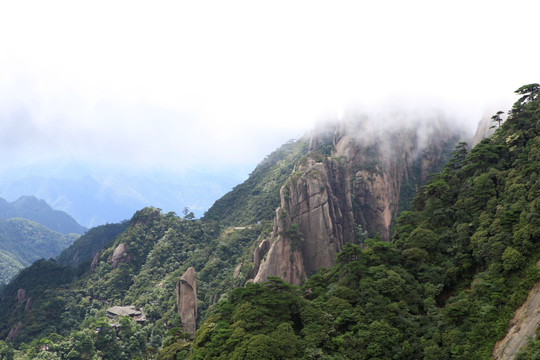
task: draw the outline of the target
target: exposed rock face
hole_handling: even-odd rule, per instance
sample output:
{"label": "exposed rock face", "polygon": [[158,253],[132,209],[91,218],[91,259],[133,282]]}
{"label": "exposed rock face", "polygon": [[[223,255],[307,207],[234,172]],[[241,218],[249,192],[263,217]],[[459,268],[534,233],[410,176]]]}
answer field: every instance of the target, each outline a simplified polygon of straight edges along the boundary
{"label": "exposed rock face", "polygon": [[29,297],[25,305],[25,306],[24,310],[27,311],[31,310],[33,303],[32,297]]}
{"label": "exposed rock face", "polygon": [[276,217],[273,230],[271,237],[268,243],[271,243],[266,258],[262,261],[254,279],[255,282],[261,282],[266,280],[270,276],[278,276],[292,284],[299,284],[305,280],[306,274],[303,263],[303,258],[297,244],[293,244],[293,240],[288,237],[284,231],[285,227],[291,224],[283,218],[283,209],[279,207],[276,211]]}
{"label": "exposed rock face", "polygon": [[91,269],[94,270],[97,266],[99,261],[99,257],[101,252],[99,250],[94,256],[91,263]]}
{"label": "exposed rock face", "polygon": [[478,144],[485,138],[489,137],[490,136],[494,133],[495,129],[496,128],[492,128],[493,124],[489,116],[485,115],[479,122],[477,126],[477,129],[471,144],[470,148],[472,148]]}
{"label": "exposed rock face", "polygon": [[235,269],[233,275],[233,279],[235,279],[239,276],[243,263],[239,263]]}
{"label": "exposed rock face", "polygon": [[289,185],[284,187],[282,191],[282,208],[286,210],[291,224],[297,224],[302,237],[299,246],[304,262],[305,271],[311,273],[323,267],[331,267],[334,263],[335,257],[345,243],[354,241],[354,219],[353,215],[349,181],[345,162],[330,158],[317,159],[310,156],[296,168],[299,175],[293,175]]}
{"label": "exposed rock face", "polygon": [[[394,130],[388,129],[378,132],[356,123],[343,123],[336,125],[331,133],[327,129],[313,136],[310,142],[311,152],[297,164],[289,180],[281,189],[281,205],[277,212],[271,237],[262,241],[254,254],[255,282],[265,281],[270,276],[278,276],[293,284],[301,284],[308,275],[324,267],[334,266],[336,256],[346,242],[355,242],[355,228],[358,224],[372,236],[379,235],[385,240],[389,240],[391,228],[399,207],[404,186],[413,187],[413,192],[427,180],[429,174],[433,173],[442,162],[445,148],[451,148],[459,140],[449,129],[428,124],[423,127],[412,124],[408,127]],[[334,149],[330,156],[321,155],[330,148]]]}
{"label": "exposed rock face", "polygon": [[266,240],[263,240],[255,250],[253,259],[254,265],[254,275],[255,273],[256,275],[259,270],[260,265],[263,258],[270,248],[270,241],[265,239]]}
{"label": "exposed rock face", "polygon": [[18,289],[17,293],[16,298],[18,302],[23,301],[26,297],[26,293],[25,289]]}
{"label": "exposed rock face", "polygon": [[355,128],[355,124],[340,124],[336,131],[334,139],[335,157],[345,157],[351,184],[351,200],[354,205],[354,221],[368,231],[370,236],[380,235],[384,240],[389,240],[391,227],[398,211],[403,185],[413,183],[416,191],[418,187],[424,184],[431,173],[435,172],[442,162],[446,143],[456,143],[457,139],[448,128],[434,126],[430,129],[429,124],[419,124],[421,131],[415,126],[393,130],[386,129],[383,136],[368,137],[364,135],[365,127]]}
{"label": "exposed rock face", "polygon": [[180,279],[176,285],[178,313],[181,319],[185,332],[186,332],[193,336],[196,330],[197,308],[196,274],[194,268],[190,266]]}
{"label": "exposed rock face", "polygon": [[120,243],[116,248],[113,253],[113,255],[111,261],[111,265],[113,269],[117,267],[119,262],[128,263],[130,258],[127,253],[128,248],[126,244],[127,243]]}
{"label": "exposed rock face", "polygon": [[17,335],[23,323],[19,321],[18,323],[13,326],[8,334],[7,338],[11,343]]}
{"label": "exposed rock face", "polygon": [[[509,360],[513,359],[519,350],[527,344],[530,338],[534,338],[537,327],[540,322],[540,313],[538,310],[540,306],[540,282],[538,281],[530,291],[528,297],[521,307],[516,310],[513,317],[510,321],[510,326],[507,333],[504,338],[500,340],[496,343],[492,352],[492,357],[499,360]],[[540,260],[536,264],[540,269]]]}
{"label": "exposed rock face", "polygon": [[73,256],[70,262],[71,265],[75,265],[78,264],[80,260],[79,255],[79,251],[77,250]]}

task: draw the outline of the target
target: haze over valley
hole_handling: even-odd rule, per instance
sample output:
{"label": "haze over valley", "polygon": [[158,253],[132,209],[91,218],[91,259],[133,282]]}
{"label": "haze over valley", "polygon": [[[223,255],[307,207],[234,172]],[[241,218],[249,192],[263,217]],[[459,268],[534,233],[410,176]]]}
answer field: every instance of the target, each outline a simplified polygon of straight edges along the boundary
{"label": "haze over valley", "polygon": [[540,52],[533,36],[539,7],[533,0],[432,2],[426,0],[396,1],[199,1],[113,2],[33,1],[1,3],[0,9],[0,359],[174,360],[225,359],[241,360],[316,359],[532,360],[540,358],[538,308],[540,289],[540,87],[536,62]]}

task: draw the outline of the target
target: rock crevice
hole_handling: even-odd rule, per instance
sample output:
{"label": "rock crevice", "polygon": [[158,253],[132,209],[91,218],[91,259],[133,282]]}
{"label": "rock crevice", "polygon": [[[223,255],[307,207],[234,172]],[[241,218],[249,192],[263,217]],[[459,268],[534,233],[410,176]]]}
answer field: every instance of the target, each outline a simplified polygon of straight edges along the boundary
{"label": "rock crevice", "polygon": [[[310,152],[295,167],[289,179],[280,191],[281,203],[276,212],[273,231],[269,238],[262,240],[253,255],[254,263],[255,282],[265,281],[269,276],[277,276],[293,284],[300,284],[309,274],[334,265],[337,255],[346,243],[355,242],[357,228],[371,236],[378,236],[389,242],[391,229],[398,211],[404,186],[409,186],[408,192],[413,192],[426,181],[429,174],[434,172],[442,162],[445,144],[457,143],[457,136],[442,125],[427,125],[423,128],[411,125],[405,129],[363,132],[369,125],[341,123],[331,131],[327,129],[314,135],[310,142]],[[333,149],[330,156],[323,155],[329,148]]]}

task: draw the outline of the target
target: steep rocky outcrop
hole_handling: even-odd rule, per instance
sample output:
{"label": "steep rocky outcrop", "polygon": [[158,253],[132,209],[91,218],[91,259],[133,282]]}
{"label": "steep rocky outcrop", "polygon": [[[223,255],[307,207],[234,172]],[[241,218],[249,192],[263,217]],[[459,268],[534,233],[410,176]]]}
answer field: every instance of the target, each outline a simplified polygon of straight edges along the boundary
{"label": "steep rocky outcrop", "polygon": [[99,262],[99,257],[101,253],[101,251],[99,251],[93,256],[91,264],[91,269],[94,271]]}
{"label": "steep rocky outcrop", "polygon": [[18,302],[25,300],[26,296],[26,292],[25,289],[18,289],[16,298]]}
{"label": "steep rocky outcrop", "polygon": [[25,305],[24,311],[28,311],[32,309],[33,301],[32,297],[29,297]]}
{"label": "steep rocky outcrop", "polygon": [[445,153],[452,149],[458,138],[444,123],[432,122],[424,122],[412,123],[407,126],[384,130],[384,136],[380,135],[366,124],[348,123],[339,124],[334,137],[334,156],[345,159],[351,186],[351,200],[353,204],[355,221],[371,236],[380,235],[384,240],[389,240],[391,227],[403,200],[403,192],[415,193],[418,188],[427,181],[429,175],[435,172],[443,163]]}
{"label": "steep rocky outcrop", "polygon": [[[526,345],[530,339],[534,338],[538,324],[540,324],[540,311],[537,310],[540,308],[540,282],[538,281],[530,291],[528,297],[521,307],[516,310],[513,317],[510,321],[510,326],[505,337],[497,342],[494,347],[492,354],[493,358],[500,360],[512,360],[520,349]],[[536,264],[540,269],[540,260]]]}
{"label": "steep rocky outcrop", "polygon": [[477,126],[477,129],[474,136],[470,147],[472,148],[478,144],[485,138],[489,137],[490,136],[494,133],[495,129],[493,126],[493,123],[489,117],[490,116],[484,116],[479,122]]}
{"label": "steep rocky outcrop", "polygon": [[268,249],[266,256],[261,262],[254,279],[255,282],[261,282],[266,280],[270,276],[278,276],[292,284],[299,284],[305,280],[306,276],[306,272],[304,266],[303,258],[297,243],[285,233],[285,227],[291,224],[283,217],[283,208],[278,208],[276,212],[276,217],[273,230],[267,243],[271,244]]}
{"label": "steep rocky outcrop", "polygon": [[334,265],[337,254],[346,242],[355,242],[357,230],[365,230],[371,236],[378,235],[389,241],[392,224],[400,208],[415,192],[444,161],[444,156],[457,142],[458,136],[438,122],[411,123],[406,127],[377,131],[369,120],[364,122],[344,122],[334,126],[332,132],[327,128],[314,134],[310,141],[310,152],[295,167],[291,176],[281,190],[281,205],[276,212],[273,231],[268,239],[262,240],[254,253],[255,282],[265,281],[269,276],[278,276],[293,284],[299,284],[310,274],[322,268]]}
{"label": "steep rocky outcrop", "polygon": [[19,331],[23,324],[23,323],[19,321],[19,322],[16,323],[10,330],[7,337],[7,340],[11,342],[14,340],[17,335]]}
{"label": "steep rocky outcrop", "polygon": [[186,332],[193,336],[196,330],[197,310],[197,298],[196,275],[194,268],[190,267],[182,276],[176,285],[177,303],[178,313],[181,319],[185,332]]}
{"label": "steep rocky outcrop", "polygon": [[128,254],[127,253],[128,248],[126,243],[120,243],[115,249],[114,251],[110,262],[113,269],[117,267],[119,262],[128,263],[130,258]]}

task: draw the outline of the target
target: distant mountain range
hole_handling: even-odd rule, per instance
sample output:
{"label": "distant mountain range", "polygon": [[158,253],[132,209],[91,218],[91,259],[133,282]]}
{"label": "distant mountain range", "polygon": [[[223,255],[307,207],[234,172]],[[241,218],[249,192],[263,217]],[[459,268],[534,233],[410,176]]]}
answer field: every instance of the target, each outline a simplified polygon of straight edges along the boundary
{"label": "distant mountain range", "polygon": [[33,196],[23,196],[13,202],[9,202],[4,199],[0,198],[0,218],[4,219],[19,218],[24,218],[33,221],[61,234],[68,234],[72,233],[79,234],[83,234],[87,229],[78,223],[69,215],[63,211],[53,209],[48,203]]}
{"label": "distant mountain range", "polygon": [[86,232],[86,228],[77,223],[70,215],[62,211],[52,209],[50,205],[44,201],[31,196],[24,196],[13,202],[9,202],[4,199],[0,198],[0,284],[8,281],[22,269],[40,258],[54,258],[82,234]]}
{"label": "distant mountain range", "polygon": [[154,206],[166,212],[173,211],[180,213],[186,206],[198,217],[202,216],[204,211],[212,205],[214,201],[227,192],[243,178],[234,172],[226,175],[203,171],[186,175],[170,174],[131,174],[123,173],[117,169],[113,171],[92,168],[92,166],[68,163],[60,164],[49,164],[45,162],[18,169],[7,170],[2,174],[0,182],[0,197],[13,201],[23,195],[30,195],[43,199],[55,209],[67,212],[79,223],[89,228],[107,223],[119,222],[130,218],[136,211],[148,206]]}
{"label": "distant mountain range", "polygon": [[[308,137],[285,144],[263,160],[246,180],[216,202],[200,220],[188,214],[183,217],[151,207],[137,211],[129,221],[92,228],[55,259],[35,261],[0,290],[0,352],[22,360],[41,358],[114,359],[154,358],[164,360],[203,359],[537,359],[540,346],[537,312],[540,287],[538,264],[540,250],[540,84],[530,84],[516,91],[522,96],[494,133],[471,149],[461,139],[460,128],[440,116],[421,118],[397,113],[402,125],[383,127],[383,118],[354,117],[315,131]],[[26,219],[0,220],[0,236],[16,229],[27,237],[47,233]],[[104,317],[112,306],[133,306],[146,315],[144,320],[132,318],[111,319]],[[18,242],[9,243],[5,252],[16,253]]]}

